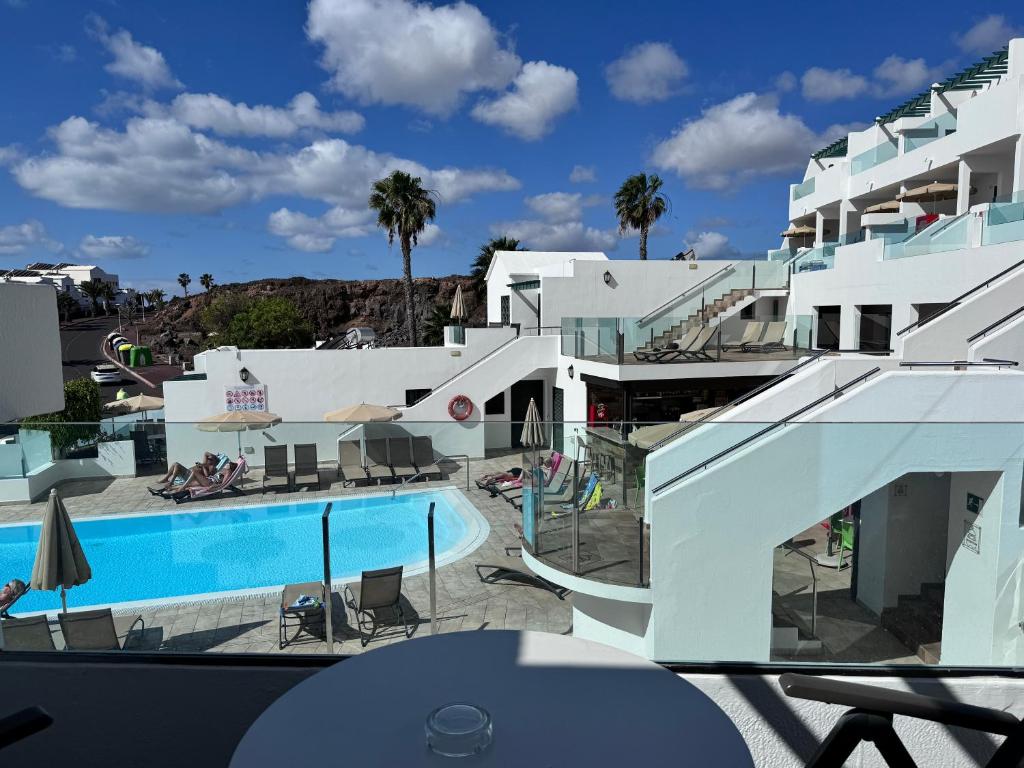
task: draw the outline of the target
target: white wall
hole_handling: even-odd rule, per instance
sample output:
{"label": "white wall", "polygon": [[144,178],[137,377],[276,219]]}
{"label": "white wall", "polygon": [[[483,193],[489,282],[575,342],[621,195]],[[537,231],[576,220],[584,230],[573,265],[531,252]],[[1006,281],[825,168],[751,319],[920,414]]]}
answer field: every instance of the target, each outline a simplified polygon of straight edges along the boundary
{"label": "white wall", "polygon": [[48,285],[27,285],[19,283],[0,283],[0,387],[0,422],[62,410],[64,406],[61,346],[60,341],[55,289]]}
{"label": "white wall", "polygon": [[551,252],[529,251],[497,251],[493,257],[487,273],[487,322],[493,324],[501,323],[500,297],[513,294],[507,284],[524,279],[532,279],[542,273],[549,275],[558,274],[571,275],[576,263],[590,260],[607,261],[607,256],[599,252]]}

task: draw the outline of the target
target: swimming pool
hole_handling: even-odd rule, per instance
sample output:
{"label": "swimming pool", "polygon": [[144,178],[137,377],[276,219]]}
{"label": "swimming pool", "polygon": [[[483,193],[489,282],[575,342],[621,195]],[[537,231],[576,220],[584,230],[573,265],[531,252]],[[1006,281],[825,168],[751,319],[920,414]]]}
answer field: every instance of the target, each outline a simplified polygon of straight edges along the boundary
{"label": "swimming pool", "polygon": [[[350,580],[366,570],[404,564],[407,573],[425,568],[427,556],[426,516],[430,502],[435,502],[435,544],[438,565],[464,557],[486,538],[490,528],[483,517],[457,489],[440,489],[432,491],[321,499],[311,502],[250,506],[158,514],[148,513],[91,518],[72,518],[93,574],[89,583],[67,590],[68,607],[184,602],[215,596],[253,593],[284,584],[319,580],[323,574],[321,517],[326,501],[333,501],[330,523],[332,579]],[[15,577],[29,580],[41,527],[37,524],[0,525],[0,577],[4,582]],[[18,601],[14,614],[60,609],[59,590],[52,592],[31,591]]]}

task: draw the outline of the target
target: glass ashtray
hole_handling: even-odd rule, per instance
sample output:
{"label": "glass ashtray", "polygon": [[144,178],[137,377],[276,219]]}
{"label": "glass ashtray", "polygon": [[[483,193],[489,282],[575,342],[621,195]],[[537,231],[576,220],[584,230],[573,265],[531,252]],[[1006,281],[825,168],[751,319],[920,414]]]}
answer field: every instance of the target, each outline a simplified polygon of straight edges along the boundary
{"label": "glass ashtray", "polygon": [[425,728],[427,745],[435,753],[449,757],[464,757],[483,752],[490,744],[493,737],[493,726],[490,714],[484,708],[468,703],[449,703],[434,710],[426,717]]}

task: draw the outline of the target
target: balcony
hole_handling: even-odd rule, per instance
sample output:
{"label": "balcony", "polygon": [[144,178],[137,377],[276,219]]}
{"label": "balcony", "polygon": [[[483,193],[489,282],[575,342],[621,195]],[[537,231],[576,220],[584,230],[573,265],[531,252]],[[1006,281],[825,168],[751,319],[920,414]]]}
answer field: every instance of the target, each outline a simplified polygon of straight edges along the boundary
{"label": "balcony", "polygon": [[815,189],[815,177],[811,177],[800,184],[793,187],[792,192],[792,200],[795,201],[814,193]]}
{"label": "balcony", "polygon": [[894,140],[884,142],[852,158],[850,163],[851,175],[856,175],[864,172],[882,163],[895,158],[898,154],[898,142]]}

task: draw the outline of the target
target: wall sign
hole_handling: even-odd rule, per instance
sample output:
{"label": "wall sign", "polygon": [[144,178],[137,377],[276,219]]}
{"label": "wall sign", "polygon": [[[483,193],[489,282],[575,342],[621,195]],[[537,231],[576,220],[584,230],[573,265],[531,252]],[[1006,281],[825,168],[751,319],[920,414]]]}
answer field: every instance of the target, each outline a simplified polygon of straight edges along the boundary
{"label": "wall sign", "polygon": [[980,555],[981,539],[982,530],[981,527],[968,521],[964,521],[964,537],[960,547]]}
{"label": "wall sign", "polygon": [[967,493],[966,507],[967,511],[978,515],[984,502],[983,498],[970,493]]}
{"label": "wall sign", "polygon": [[225,387],[225,411],[267,411],[266,385],[233,385]]}

